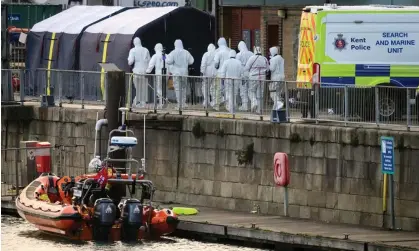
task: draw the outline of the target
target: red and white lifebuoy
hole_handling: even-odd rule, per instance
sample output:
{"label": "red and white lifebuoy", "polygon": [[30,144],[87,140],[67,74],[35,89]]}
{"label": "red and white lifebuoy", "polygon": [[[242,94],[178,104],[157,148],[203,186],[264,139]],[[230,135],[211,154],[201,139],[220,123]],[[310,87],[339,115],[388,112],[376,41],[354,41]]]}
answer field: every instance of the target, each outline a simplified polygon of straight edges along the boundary
{"label": "red and white lifebuoy", "polygon": [[289,185],[290,181],[290,174],[288,162],[288,157],[286,153],[278,152],[274,154],[274,166],[273,164],[274,170],[274,181],[277,186],[285,186]]}

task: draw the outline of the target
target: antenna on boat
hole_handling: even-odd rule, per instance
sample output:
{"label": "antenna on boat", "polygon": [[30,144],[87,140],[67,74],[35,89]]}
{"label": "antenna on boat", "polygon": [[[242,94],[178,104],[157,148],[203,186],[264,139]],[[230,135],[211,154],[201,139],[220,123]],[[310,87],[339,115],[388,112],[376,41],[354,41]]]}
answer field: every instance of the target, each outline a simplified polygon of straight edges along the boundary
{"label": "antenna on boat", "polygon": [[[96,127],[95,129],[95,135],[94,148],[93,157],[96,157],[97,149],[97,141],[98,133],[96,131]],[[97,112],[96,121],[100,120],[99,119],[99,112]]]}
{"label": "antenna on boat", "polygon": [[142,168],[145,172],[146,162],[145,164],[146,150],[146,137],[145,139],[146,135],[146,114],[144,114],[143,120],[144,118],[143,124],[144,128],[143,129],[143,158],[141,160],[142,164]]}

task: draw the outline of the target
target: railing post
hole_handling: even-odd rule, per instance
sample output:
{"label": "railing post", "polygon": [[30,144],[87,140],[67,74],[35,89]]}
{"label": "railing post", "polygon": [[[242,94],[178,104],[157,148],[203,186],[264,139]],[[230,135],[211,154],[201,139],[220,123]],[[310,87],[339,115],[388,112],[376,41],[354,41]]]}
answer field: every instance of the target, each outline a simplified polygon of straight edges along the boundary
{"label": "railing post", "polygon": [[375,107],[375,116],[376,124],[378,127],[380,122],[380,118],[379,101],[379,87],[377,86],[374,87],[375,97],[375,101],[374,99]]}
{"label": "railing post", "polygon": [[205,98],[205,113],[207,118],[209,115],[209,109],[210,91],[210,85],[212,80],[213,82],[213,78],[208,77],[207,76],[205,81],[205,78],[204,76],[202,80],[203,81],[205,89],[204,100]]}
{"label": "railing post", "polygon": [[347,126],[348,119],[349,107],[348,87],[346,84],[344,87],[344,116],[345,126]]}
{"label": "railing post", "polygon": [[320,123],[319,122],[318,120],[319,114],[318,116],[319,112],[319,96],[320,84],[318,83],[314,83],[314,93],[315,105],[314,110],[315,116],[314,116],[316,120],[316,124]]}
{"label": "railing post", "polygon": [[59,95],[58,99],[59,103],[59,107],[62,107],[62,85],[63,87],[62,78],[63,80],[62,75],[63,74],[60,70],[58,73],[58,82],[57,80],[58,86],[58,95]]}
{"label": "railing post", "polygon": [[20,102],[22,106],[24,103],[24,99],[26,83],[26,76],[25,71],[23,68],[20,72],[20,92],[19,90],[20,98]]}
{"label": "railing post", "polygon": [[84,76],[84,72],[81,72],[80,75],[81,83],[80,87],[81,86],[80,90],[81,102],[81,109],[84,109],[84,93],[85,85]]}
{"label": "railing post", "polygon": [[[183,97],[183,76],[175,76],[173,80],[175,86],[175,79],[176,77],[176,81],[180,81],[178,83],[179,94],[178,105],[178,109],[179,115],[182,115]],[[176,85],[175,87],[175,93],[176,91]]]}
{"label": "railing post", "polygon": [[289,94],[287,81],[284,81],[283,84],[284,84],[285,94],[285,98],[284,103],[286,111],[286,118],[287,122],[290,122],[290,117],[289,100]]}
{"label": "railing post", "polygon": [[154,108],[153,106],[154,113],[157,113],[157,78],[159,78],[162,76],[155,75],[153,77],[152,75],[153,83],[153,92]]}
{"label": "railing post", "polygon": [[15,152],[15,165],[16,181],[16,196],[19,196],[19,160],[18,162],[19,156],[19,149],[16,149]]}
{"label": "railing post", "polygon": [[231,100],[230,104],[232,105],[231,110],[232,108],[231,112],[234,119],[235,117],[235,109],[236,111],[235,106],[236,104],[235,99],[236,95],[235,90],[235,84],[236,80],[235,79],[231,79],[231,91],[230,96]]}
{"label": "railing post", "polygon": [[262,94],[264,90],[264,86],[265,82],[263,80],[259,80],[259,92],[256,92],[256,93],[258,97],[258,110],[259,110],[258,112],[260,116],[260,120],[263,121],[263,114],[262,109],[264,108],[262,107],[263,101],[263,96]]}
{"label": "railing post", "polygon": [[407,107],[406,106],[407,110],[406,110],[407,112],[407,130],[410,130],[411,122],[411,112],[410,95],[410,88],[406,88],[406,101],[407,99],[406,103]]}

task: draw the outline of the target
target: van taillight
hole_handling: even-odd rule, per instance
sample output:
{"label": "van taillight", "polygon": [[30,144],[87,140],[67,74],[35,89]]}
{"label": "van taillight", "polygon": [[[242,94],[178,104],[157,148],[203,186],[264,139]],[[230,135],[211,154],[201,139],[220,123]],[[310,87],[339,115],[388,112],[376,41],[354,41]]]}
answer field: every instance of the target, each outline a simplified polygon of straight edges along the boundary
{"label": "van taillight", "polygon": [[313,66],[313,70],[312,83],[320,83],[320,64],[316,63],[314,63]]}

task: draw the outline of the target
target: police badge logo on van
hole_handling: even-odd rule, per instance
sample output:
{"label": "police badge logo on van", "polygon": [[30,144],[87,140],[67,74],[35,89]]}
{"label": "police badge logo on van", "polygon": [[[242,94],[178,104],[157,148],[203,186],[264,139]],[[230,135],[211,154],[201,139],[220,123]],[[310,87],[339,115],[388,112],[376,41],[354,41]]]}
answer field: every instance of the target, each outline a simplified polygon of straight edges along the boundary
{"label": "police badge logo on van", "polygon": [[334,43],[335,49],[336,49],[340,51],[344,50],[345,49],[347,44],[345,38],[344,39],[343,34],[339,34],[338,33],[337,38],[336,37]]}

